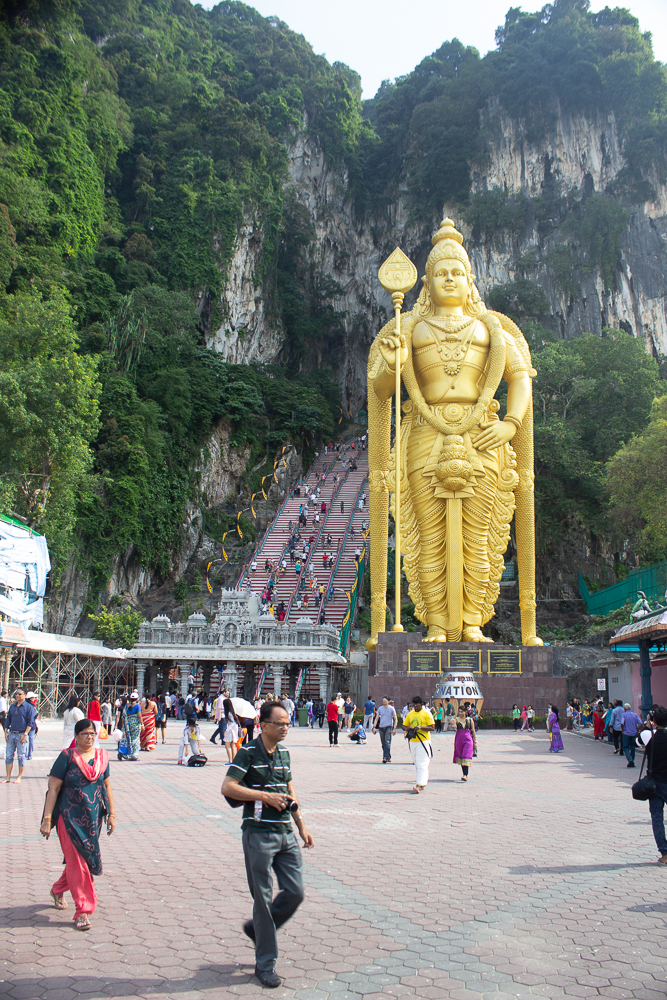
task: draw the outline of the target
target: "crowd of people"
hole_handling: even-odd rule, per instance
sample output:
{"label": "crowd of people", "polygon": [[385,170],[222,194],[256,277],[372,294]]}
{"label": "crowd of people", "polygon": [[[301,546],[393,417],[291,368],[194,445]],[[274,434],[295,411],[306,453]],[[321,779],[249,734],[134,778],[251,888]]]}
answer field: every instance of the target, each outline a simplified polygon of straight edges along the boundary
{"label": "crowd of people", "polygon": [[[267,581],[259,593],[263,613],[273,616],[281,623],[288,619],[291,607],[299,611],[317,610],[316,624],[324,624],[326,620],[326,604],[335,598],[334,575],[343,541],[342,537],[334,540],[330,531],[324,532],[323,526],[341,480],[348,469],[357,470],[356,454],[367,447],[367,435],[363,434],[346,443],[325,445],[325,456],[331,454],[322,467],[303,480],[299,480],[293,489],[292,496],[303,499],[296,517],[288,521],[287,531],[281,553],[277,558],[264,560],[264,571],[267,575]],[[258,568],[257,553],[242,569],[251,585]],[[295,577],[294,587],[289,586],[286,594],[280,583],[289,579],[292,571]],[[365,490],[356,502],[362,511],[367,501]],[[354,558],[358,563],[361,553],[361,548],[357,547]],[[362,534],[368,530],[368,522],[362,521]],[[355,540],[355,529],[353,524],[350,529],[351,539]],[[345,514],[345,502],[340,500],[341,513]],[[279,589],[283,591],[283,596],[277,597]]]}
{"label": "crowd of people", "polygon": [[[212,716],[217,725],[209,741],[224,743],[229,767],[221,790],[231,805],[243,805],[243,844],[248,882],[253,899],[253,916],[242,928],[256,947],[256,975],[264,987],[281,985],[274,968],[277,956],[276,932],[302,902],[301,856],[291,825],[293,819],[307,849],[314,841],[304,824],[291,775],[289,753],[282,743],[302,708],[310,728],[327,720],[330,746],[338,746],[341,733],[358,745],[369,745],[371,736],[378,735],[384,765],[391,762],[392,739],[402,730],[415,771],[412,794],[421,795],[428,785],[434,733],[454,729],[452,763],[461,769],[460,780],[467,783],[478,751],[478,713],[475,703],[446,700],[429,705],[418,694],[398,712],[392,699],[385,697],[379,705],[370,696],[358,710],[352,696],[338,692],[327,701],[270,694],[251,703],[222,690],[215,699],[193,687],[185,698],[171,690],[163,696],[125,692],[114,701],[94,693],[84,705],[75,693],[70,697],[63,721],[62,750],[50,772],[40,831],[46,839],[56,830],[66,867],[49,889],[55,909],[67,910],[67,892],[73,897],[75,927],[87,931],[97,904],[95,877],[102,872],[100,838],[103,828],[111,835],[117,825],[105,741],[117,734],[120,759],[137,759],[140,751],[153,751],[160,731],[164,743],[167,719],[172,719],[179,731],[178,763],[202,760],[200,723]],[[595,727],[595,739],[607,739],[617,755],[624,754],[631,768],[637,748],[645,752],[648,765],[648,798],[652,826],[661,864],[667,864],[664,805],[667,800],[667,708],[655,707],[644,722],[627,704],[599,702],[586,703],[587,715]],[[2,705],[9,782],[15,753],[19,752],[19,777],[38,715],[34,692],[17,690],[11,706]],[[558,707],[550,704],[547,719],[551,753],[563,751]],[[520,729],[533,729],[534,716],[526,705],[519,712]],[[278,879],[279,894],[273,899],[271,869]],[[253,738],[258,725],[261,738]]]}

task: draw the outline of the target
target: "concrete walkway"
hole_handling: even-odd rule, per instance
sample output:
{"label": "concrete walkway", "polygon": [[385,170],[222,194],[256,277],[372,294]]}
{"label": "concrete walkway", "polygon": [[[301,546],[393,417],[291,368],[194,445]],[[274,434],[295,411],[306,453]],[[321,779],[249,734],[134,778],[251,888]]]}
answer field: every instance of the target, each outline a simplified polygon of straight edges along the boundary
{"label": "concrete walkway", "polygon": [[[601,745],[564,733],[565,753],[550,755],[545,733],[481,732],[478,756],[466,785],[452,762],[453,734],[437,736],[428,789],[419,797],[408,794],[414,775],[404,740],[395,739],[392,765],[382,765],[378,737],[362,748],[343,740],[339,749],[329,748],[326,730],[295,730],[289,736],[295,781],[316,846],[304,858],[308,897],[294,919],[280,932],[279,971],[286,983],[271,995],[298,1000],[382,1000],[409,997],[443,1000],[580,997],[664,1000],[667,868],[659,866],[646,804],[632,801],[629,785],[637,776]],[[267,996],[252,976],[254,952],[239,928],[251,913],[239,837],[240,818],[219,795],[225,752],[206,743],[210,765],[200,770],[175,765],[180,724],[169,722],[167,745],[135,762],[111,763],[119,829],[102,843],[105,874],[96,880],[100,900],[90,933],[77,932],[71,923],[72,909],[58,913],[50,904],[48,888],[62,869],[58,840],[43,841],[38,834],[48,770],[59,746],[60,725],[44,723],[23,785],[0,788],[0,830],[3,886],[0,996],[20,1000],[122,997],[188,1000]]]}

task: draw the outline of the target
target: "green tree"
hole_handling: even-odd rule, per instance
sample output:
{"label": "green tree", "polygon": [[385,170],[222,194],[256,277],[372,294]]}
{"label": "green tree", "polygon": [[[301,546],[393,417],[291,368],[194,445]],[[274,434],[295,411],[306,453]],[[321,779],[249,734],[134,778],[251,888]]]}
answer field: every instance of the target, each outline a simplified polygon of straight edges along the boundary
{"label": "green tree", "polygon": [[103,604],[99,614],[89,614],[89,619],[95,623],[94,636],[106,641],[116,648],[132,649],[137,642],[140,626],[144,616],[140,613],[133,612],[129,606],[119,611],[111,611]]}
{"label": "green tree", "polygon": [[3,508],[16,510],[47,535],[57,561],[75,528],[77,502],[86,485],[92,458],[90,447],[99,427],[97,361],[77,354],[78,340],[65,293],[55,288],[48,299],[35,292],[6,296],[0,307],[0,461]]}
{"label": "green tree", "polygon": [[606,482],[610,498],[612,519],[621,536],[638,539],[641,558],[650,563],[667,557],[667,394],[654,400],[649,423],[641,433],[633,436],[608,462]]}
{"label": "green tree", "polygon": [[538,373],[534,383],[536,482],[538,532],[543,550],[561,536],[569,519],[573,517],[598,531],[606,529],[605,484],[605,464],[635,432],[643,430],[650,416],[652,403],[662,384],[657,363],[646,351],[643,342],[619,330],[606,329],[602,338],[587,333],[574,341],[533,341],[533,363]]}

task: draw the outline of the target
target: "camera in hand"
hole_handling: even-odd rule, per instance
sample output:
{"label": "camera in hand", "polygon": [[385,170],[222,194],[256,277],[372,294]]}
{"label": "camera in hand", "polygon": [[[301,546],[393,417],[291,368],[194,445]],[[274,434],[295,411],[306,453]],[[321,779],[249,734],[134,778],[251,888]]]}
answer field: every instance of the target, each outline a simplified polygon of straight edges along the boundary
{"label": "camera in hand", "polygon": [[289,796],[286,796],[288,803],[286,808],[292,813],[294,814],[299,811],[299,805],[297,801],[293,798]]}
{"label": "camera in hand", "polygon": [[419,727],[409,727],[405,733],[405,740],[414,740],[418,737],[419,731]]}

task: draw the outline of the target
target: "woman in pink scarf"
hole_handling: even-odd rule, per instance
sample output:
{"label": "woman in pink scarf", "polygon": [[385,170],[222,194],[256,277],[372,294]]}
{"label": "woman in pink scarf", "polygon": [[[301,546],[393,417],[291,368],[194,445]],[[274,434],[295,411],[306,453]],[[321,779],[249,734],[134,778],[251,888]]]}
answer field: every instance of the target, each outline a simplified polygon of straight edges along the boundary
{"label": "woman in pink scarf", "polygon": [[109,779],[109,761],[106,749],[93,749],[96,736],[95,726],[90,719],[80,719],[75,726],[75,747],[61,752],[50,772],[48,790],[40,830],[41,835],[48,839],[55,825],[65,861],[65,870],[49,891],[56,909],[63,910],[68,907],[63,894],[70,890],[75,904],[74,922],[79,930],[88,930],[91,925],[89,917],[95,910],[97,900],[93,876],[102,874],[99,838],[102,822],[106,818],[108,836],[115,828],[114,802]]}

